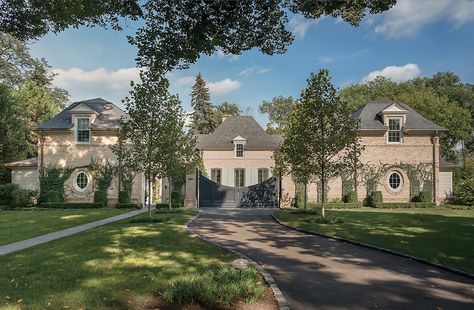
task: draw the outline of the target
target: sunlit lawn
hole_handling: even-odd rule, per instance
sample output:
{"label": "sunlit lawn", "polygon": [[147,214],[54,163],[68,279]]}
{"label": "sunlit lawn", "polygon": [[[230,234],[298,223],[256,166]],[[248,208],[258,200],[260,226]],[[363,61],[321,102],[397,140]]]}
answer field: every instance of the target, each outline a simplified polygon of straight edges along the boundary
{"label": "sunlit lawn", "polygon": [[402,252],[466,271],[474,274],[474,210],[455,210],[443,208],[427,209],[404,209],[382,210],[364,208],[360,210],[331,210],[327,212],[329,217],[341,218],[345,223],[329,224],[323,224],[317,223],[318,214],[293,214],[289,211],[277,211],[273,214],[285,224],[309,230],[345,238]]}
{"label": "sunlit lawn", "polygon": [[154,293],[165,288],[169,281],[179,275],[202,270],[228,262],[233,259],[231,255],[215,247],[202,242],[190,236],[182,225],[194,215],[193,211],[188,211],[184,214],[158,214],[169,219],[162,223],[131,223],[127,220],[107,225],[19,252],[0,257],[0,308],[17,309],[129,309],[141,308],[144,301],[152,297]]}
{"label": "sunlit lawn", "polygon": [[75,210],[49,210],[27,211],[0,211],[0,245],[8,244],[14,242],[49,233],[55,231],[102,219],[127,212],[130,210],[106,209],[77,209]]}

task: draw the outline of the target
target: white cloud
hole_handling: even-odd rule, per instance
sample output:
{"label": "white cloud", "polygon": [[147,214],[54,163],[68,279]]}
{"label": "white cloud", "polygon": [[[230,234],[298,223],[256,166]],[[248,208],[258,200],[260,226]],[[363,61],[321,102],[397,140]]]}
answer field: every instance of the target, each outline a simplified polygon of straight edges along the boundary
{"label": "white cloud", "polygon": [[185,86],[185,87],[193,85],[193,84],[195,81],[195,77],[193,76],[186,76],[179,78],[176,82],[176,84],[180,86]]}
{"label": "white cloud", "polygon": [[239,76],[249,76],[255,73],[257,74],[261,74],[266,73],[272,71],[270,70],[272,69],[255,66],[254,67],[250,67],[243,70],[238,73]]}
{"label": "white cloud", "polygon": [[420,29],[429,24],[442,20],[446,20],[450,22],[456,27],[466,23],[474,21],[474,1],[466,0],[399,0],[393,8],[383,14],[383,18],[382,23],[376,26],[374,32],[382,34],[389,38],[413,37],[418,33]]}
{"label": "white cloud", "polygon": [[323,17],[317,20],[312,20],[304,18],[302,15],[295,15],[290,19],[289,24],[290,29],[293,34],[295,34],[296,38],[301,39],[303,39],[305,36],[310,27],[312,27],[316,26]]}
{"label": "white cloud", "polygon": [[336,61],[343,60],[358,58],[363,56],[369,52],[369,50],[367,49],[362,49],[364,50],[359,50],[346,55],[325,56],[320,56],[318,59],[321,64],[328,64],[332,63]]}
{"label": "white cloud", "polygon": [[54,78],[54,84],[59,87],[62,87],[67,89],[72,86],[76,86],[78,84],[93,84],[95,85],[100,84],[101,87],[112,90],[126,90],[130,88],[130,81],[138,81],[140,69],[131,67],[133,68],[125,68],[114,71],[110,71],[104,68],[88,71],[78,68],[73,68],[66,70],[57,68],[52,70],[56,75]]}
{"label": "white cloud", "polygon": [[215,82],[208,82],[207,84],[211,93],[212,96],[222,96],[227,94],[240,88],[242,84],[238,81],[227,78],[223,80]]}
{"label": "white cloud", "polygon": [[328,64],[333,62],[335,60],[331,57],[326,56],[322,56],[320,57],[319,58],[319,62],[323,64]]}
{"label": "white cloud", "polygon": [[223,59],[227,58],[229,61],[234,62],[232,61],[237,61],[241,55],[227,54],[225,53],[221,50],[217,50],[217,56],[219,59]]}
{"label": "white cloud", "polygon": [[416,64],[407,64],[403,66],[388,66],[381,70],[375,71],[370,72],[369,74],[362,78],[361,82],[363,83],[368,82],[374,80],[378,76],[382,76],[390,79],[395,82],[400,82],[408,80],[419,76],[421,72],[420,67]]}

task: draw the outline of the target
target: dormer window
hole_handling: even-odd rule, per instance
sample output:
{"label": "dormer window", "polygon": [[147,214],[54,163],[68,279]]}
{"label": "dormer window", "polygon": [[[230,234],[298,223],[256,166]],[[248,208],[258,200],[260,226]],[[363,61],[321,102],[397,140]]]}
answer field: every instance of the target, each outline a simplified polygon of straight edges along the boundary
{"label": "dormer window", "polygon": [[76,139],[77,143],[90,143],[90,118],[80,117],[81,118],[77,118],[77,126]]}
{"label": "dormer window", "polygon": [[401,143],[402,133],[402,118],[400,117],[391,117],[389,118],[388,119],[388,143]]}
{"label": "dormer window", "polygon": [[237,143],[235,149],[235,153],[236,151],[235,156],[238,158],[243,158],[244,156],[244,144],[242,143]]}

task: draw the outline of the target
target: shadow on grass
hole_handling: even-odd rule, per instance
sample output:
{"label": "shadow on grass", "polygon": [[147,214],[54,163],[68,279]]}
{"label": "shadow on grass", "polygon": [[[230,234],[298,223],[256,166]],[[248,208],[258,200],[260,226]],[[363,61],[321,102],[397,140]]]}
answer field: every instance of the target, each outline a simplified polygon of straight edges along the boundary
{"label": "shadow on grass", "polygon": [[166,287],[171,279],[183,274],[206,270],[208,267],[220,265],[231,260],[232,256],[216,248],[190,237],[181,225],[191,218],[192,214],[181,214],[170,217],[165,223],[131,223],[127,220],[105,226],[0,258],[0,298],[9,297],[7,301],[13,308],[17,307],[22,309],[59,308],[63,307],[100,309],[104,308],[123,309],[140,307],[146,299],[151,297],[153,293]]}

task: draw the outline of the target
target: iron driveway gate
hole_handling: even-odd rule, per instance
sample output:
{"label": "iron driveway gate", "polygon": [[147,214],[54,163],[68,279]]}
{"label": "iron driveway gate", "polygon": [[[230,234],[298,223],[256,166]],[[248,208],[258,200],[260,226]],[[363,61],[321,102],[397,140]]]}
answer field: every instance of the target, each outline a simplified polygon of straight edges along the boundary
{"label": "iron driveway gate", "polygon": [[275,208],[279,207],[279,180],[276,176],[272,177],[261,183],[246,187],[232,187],[219,184],[205,177],[200,173],[198,171],[197,193],[198,207],[224,207],[247,208]]}

